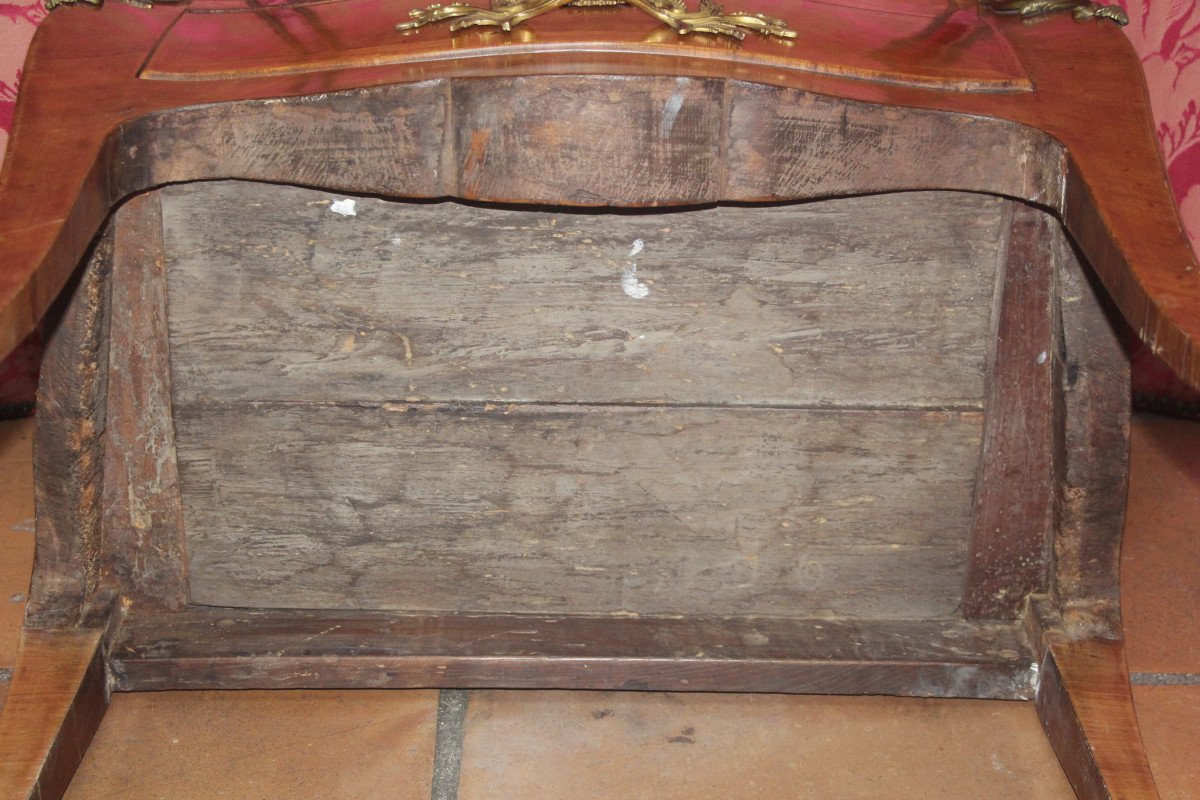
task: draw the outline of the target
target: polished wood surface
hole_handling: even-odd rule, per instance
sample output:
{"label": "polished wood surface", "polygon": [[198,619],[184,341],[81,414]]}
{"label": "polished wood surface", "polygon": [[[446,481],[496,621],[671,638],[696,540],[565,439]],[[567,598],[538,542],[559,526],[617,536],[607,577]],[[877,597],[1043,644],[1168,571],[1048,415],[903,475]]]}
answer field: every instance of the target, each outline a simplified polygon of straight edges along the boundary
{"label": "polished wood surface", "polygon": [[801,37],[795,41],[751,35],[739,42],[702,34],[683,37],[645,14],[625,8],[565,9],[523,24],[508,34],[494,28],[472,28],[453,34],[453,53],[447,54],[447,25],[433,25],[399,35],[387,21],[404,21],[413,5],[411,0],[337,0],[317,6],[294,4],[264,8],[258,3],[226,4],[221,12],[193,3],[157,45],[140,74],[147,79],[194,80],[289,74],[441,60],[450,57],[461,59],[594,49],[630,55],[670,55],[947,89],[984,92],[1027,91],[1032,87],[1016,55],[996,27],[996,17],[978,15],[970,3],[929,3],[924,0],[832,1],[754,0],[754,11],[785,18]]}
{"label": "polished wood surface", "polygon": [[0,720],[0,796],[4,800],[54,800],[62,795],[100,724],[108,705],[104,663],[100,650],[101,629],[70,628],[55,630],[27,630],[22,634],[11,686],[7,695]]}
{"label": "polished wood surface", "polygon": [[1131,694],[1123,642],[1119,640],[1095,639],[1070,640],[1054,633],[1047,637],[1047,654],[1043,660],[1036,704],[1040,718],[1067,776],[1080,800],[1159,800],[1159,795],[1143,746]]}

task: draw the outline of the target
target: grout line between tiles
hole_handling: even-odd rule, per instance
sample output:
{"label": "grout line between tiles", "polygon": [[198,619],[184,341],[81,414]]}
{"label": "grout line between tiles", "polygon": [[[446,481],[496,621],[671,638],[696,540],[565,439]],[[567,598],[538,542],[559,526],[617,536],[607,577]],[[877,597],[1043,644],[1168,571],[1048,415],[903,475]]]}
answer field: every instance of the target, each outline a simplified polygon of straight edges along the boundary
{"label": "grout line between tiles", "polygon": [[1200,674],[1191,673],[1132,672],[1130,676],[1130,683],[1135,686],[1200,686]]}
{"label": "grout line between tiles", "polygon": [[432,781],[431,800],[457,800],[461,762],[465,732],[465,721],[470,691],[462,690],[441,690],[439,694]]}

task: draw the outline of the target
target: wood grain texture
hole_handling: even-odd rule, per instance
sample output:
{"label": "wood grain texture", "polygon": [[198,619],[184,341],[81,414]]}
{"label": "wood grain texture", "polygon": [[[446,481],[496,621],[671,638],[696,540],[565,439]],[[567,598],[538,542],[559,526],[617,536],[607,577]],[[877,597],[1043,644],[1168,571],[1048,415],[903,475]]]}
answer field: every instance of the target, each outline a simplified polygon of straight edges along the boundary
{"label": "wood grain texture", "polygon": [[103,657],[100,651],[101,629],[70,628],[51,630],[27,630],[23,633],[13,678],[0,717],[0,797],[4,800],[57,800],[61,797],[101,721],[108,704]]}
{"label": "wood grain texture", "polygon": [[[358,200],[351,218],[331,212],[329,195],[227,182],[164,191],[174,398],[194,601],[214,605],[575,612],[818,614],[927,617],[949,615],[957,604],[979,432],[987,315],[996,280],[996,238],[1007,232],[1003,201],[946,194],[867,198],[813,206],[702,209],[665,214],[591,214]],[[852,409],[797,413],[796,406]],[[903,224],[915,217],[927,221],[920,232]]]}
{"label": "wood grain texture", "polygon": [[1067,240],[1057,240],[1064,357],[1062,375],[1064,455],[1054,548],[1056,592],[1067,628],[1078,638],[1111,637],[1119,636],[1119,558],[1128,490],[1130,405],[1129,361],[1114,324],[1114,313],[1093,276],[1082,266]]}
{"label": "wood grain texture", "polygon": [[249,180],[280,181],[303,185],[339,187],[351,191],[432,198],[452,192],[442,164],[450,115],[448,81],[432,80],[391,87],[332,93],[294,104],[263,100],[147,115],[120,127],[116,137],[116,148],[136,154],[135,166],[119,175],[121,193],[192,179],[197,172]]}
{"label": "wood grain texture", "polygon": [[[602,92],[594,78],[570,78],[552,83],[533,77],[459,82],[452,93],[457,178],[452,194],[507,202],[550,197],[571,205],[661,205],[665,197],[684,204],[710,202],[720,196],[723,171],[720,158],[726,110],[724,81],[668,77],[617,81]],[[496,94],[524,98],[518,103],[495,103]],[[587,178],[580,174],[580,165],[589,165]]]}
{"label": "wood grain texture", "polygon": [[[753,9],[782,17],[805,36],[805,48],[752,35],[734,47],[716,37],[699,34],[681,37],[640,12],[617,8],[562,11],[515,28],[512,36],[499,36],[487,29],[470,29],[455,36],[456,54],[464,59],[493,55],[516,55],[585,43],[644,55],[684,53],[776,68],[845,75],[960,91],[1025,91],[1032,88],[1017,58],[987,17],[947,3],[908,2],[900,9],[882,3],[856,7],[813,0],[800,4],[779,0],[762,0]],[[384,63],[417,62],[443,56],[446,28],[435,26],[405,35],[399,48],[392,25],[364,23],[360,9],[349,3],[331,3],[321,16],[321,24],[297,24],[308,9],[274,8],[241,2],[216,9],[213,3],[193,4],[156,48],[140,75],[153,80],[192,80],[347,69]],[[411,2],[383,2],[380,14],[404,21]],[[330,29],[338,29],[341,48],[331,50],[325,40]]]}
{"label": "wood grain texture", "polygon": [[1063,152],[1039,131],[1021,126],[997,125],[995,121],[907,108],[881,110],[877,107],[813,93],[738,81],[729,83],[729,119],[724,170],[726,178],[720,197],[743,200],[776,200],[904,190],[939,189],[974,189],[986,184],[993,193],[1026,199],[1052,208],[1061,202],[1061,184],[1051,177],[1062,170]]}
{"label": "wood grain texture", "polygon": [[1036,706],[1048,736],[1070,781],[1080,800],[1160,800],[1143,747],[1130,690],[1123,642],[1119,640],[1087,639],[1074,641],[1051,634],[1048,652],[1042,663]]}
{"label": "wood grain texture", "polygon": [[104,460],[102,578],[108,589],[141,607],[179,609],[187,603],[186,562],[171,404],[166,323],[167,284],[162,249],[162,225],[160,199],[156,192],[133,197],[116,215],[112,275],[112,305],[115,310],[110,324],[109,373]]}
{"label": "wood grain texture", "polygon": [[392,196],[576,205],[638,207],[808,198],[909,189],[980,189],[1056,206],[1061,203],[1063,151],[1036,129],[923,109],[892,109],[886,114],[874,105],[740,81],[678,76],[532,75],[446,79],[321,94],[301,102],[247,101],[149,114],[120,126],[113,146],[137,156],[115,189],[122,194],[202,175],[271,180]]}
{"label": "wood grain texture", "polygon": [[[0,281],[0,350],[6,351],[24,335],[62,288],[112,205],[158,175],[202,180],[240,174],[240,159],[191,158],[195,148],[158,146],[124,135],[152,116],[193,115],[202,103],[257,103],[244,126],[268,125],[279,108],[338,102],[337,92],[445,78],[447,97],[462,78],[549,75],[665,76],[742,81],[873,105],[879,123],[903,127],[918,110],[957,117],[964,132],[933,153],[920,185],[1007,194],[1047,205],[1059,214],[1134,329],[1190,382],[1200,382],[1200,274],[1175,211],[1156,147],[1146,93],[1135,54],[1114,26],[1077,22],[1064,15],[1033,26],[1014,19],[988,20],[1012,48],[1037,90],[1005,93],[938,92],[903,84],[905,70],[953,51],[961,18],[931,16],[913,40],[895,39],[886,59],[891,77],[875,81],[746,63],[735,48],[693,48],[694,39],[668,36],[677,46],[652,53],[623,47],[631,17],[560,15],[565,35],[558,45],[491,57],[455,58],[455,39],[441,30],[443,46],[419,63],[366,62],[360,67],[294,74],[246,71],[228,80],[152,81],[137,77],[147,55],[185,11],[180,5],[138,10],[111,4],[100,13],[68,8],[41,25],[27,61],[23,94],[0,181],[0,192],[21,202],[4,202],[0,230],[6,257]],[[332,34],[319,38],[318,61],[342,49],[338,25],[351,4],[329,3],[310,6],[302,24]],[[319,125],[287,134],[316,154],[341,132],[335,126]],[[1010,148],[988,147],[962,171],[961,152],[974,152],[984,130],[1005,131]],[[293,161],[273,162],[251,146],[248,155],[276,180],[296,180]],[[333,163],[328,169],[305,168],[331,188],[354,189]],[[371,11],[348,15],[358,29],[395,22],[390,12]],[[240,41],[241,53],[266,53],[278,31],[263,29],[260,42]],[[866,187],[905,188],[884,163]],[[770,172],[795,155],[783,151],[748,166]],[[813,19],[814,41],[838,44],[817,13]],[[53,151],[59,180],[43,181],[44,154]],[[252,136],[227,128],[214,131],[215,139],[253,141]],[[809,3],[804,8],[833,14],[866,12]],[[453,170],[438,170],[438,196],[447,193]],[[579,19],[591,20],[587,36],[571,31]],[[413,182],[390,187],[394,194],[414,194]],[[488,103],[519,104],[523,98],[492,96]],[[595,162],[581,166],[580,175],[600,174]],[[170,138],[168,125],[145,130]],[[564,137],[574,134],[568,120],[560,120]],[[1106,87],[1106,91],[1080,92],[1083,85]],[[544,34],[557,24],[539,21]],[[673,194],[654,202],[680,202]],[[907,165],[895,174],[912,175]]]}
{"label": "wood grain texture", "polygon": [[959,605],[981,413],[548,406],[384,404],[370,406],[248,404],[178,409],[177,427],[193,601],[211,605],[442,610],[840,615],[866,618],[947,616]]}
{"label": "wood grain texture", "polygon": [[701,617],[637,618],[519,615],[407,615],[372,612],[258,611],[239,609],[197,609],[181,614],[130,614],[115,637],[110,664],[116,690],[337,687],[569,688],[690,691],[737,691],[844,694],[872,693],[940,697],[945,695],[1027,700],[1032,694],[1029,646],[1017,625],[955,621],[859,621]]}
{"label": "wood grain texture", "polygon": [[1055,498],[1060,456],[1058,394],[1059,340],[1056,311],[1056,270],[1051,219],[1029,206],[1012,206],[1012,224],[994,318],[993,354],[988,376],[988,411],[976,489],[970,559],[961,609],[968,618],[1016,618],[1028,594],[1045,589],[1055,522]]}
{"label": "wood grain texture", "polygon": [[103,455],[108,375],[109,281],[113,243],[111,226],[99,241],[72,294],[68,295],[63,316],[49,336],[41,365],[34,453],[36,528],[36,567],[32,579],[25,624],[35,628],[76,624],[99,581],[97,558],[101,537]]}
{"label": "wood grain texture", "polygon": [[416,398],[424,401],[654,403],[757,405],[832,405],[981,409],[990,306],[1004,221],[1002,200],[950,193],[918,193],[775,207],[720,207],[667,213],[599,214],[358,200],[353,218],[330,213],[331,195],[308,190],[235,183],[171,187],[163,192],[166,251],[171,295],[172,383],[175,402],[181,406],[222,401],[356,402]]}

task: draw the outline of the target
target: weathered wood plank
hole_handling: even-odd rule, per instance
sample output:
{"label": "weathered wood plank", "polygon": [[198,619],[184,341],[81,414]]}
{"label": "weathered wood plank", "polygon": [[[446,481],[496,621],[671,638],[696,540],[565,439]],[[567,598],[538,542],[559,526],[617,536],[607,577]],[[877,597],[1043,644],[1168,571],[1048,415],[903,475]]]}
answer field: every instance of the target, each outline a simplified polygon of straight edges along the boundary
{"label": "weathered wood plank", "polygon": [[1035,673],[1028,644],[1017,625],[955,621],[858,621],[701,617],[642,618],[518,615],[408,615],[373,612],[256,611],[241,609],[196,609],[180,614],[131,614],[114,640],[110,665],[116,690],[234,688],[437,687],[578,688],[695,691],[753,691],[807,693],[862,693],[1026,699],[1032,696]]}
{"label": "weathered wood plank", "polygon": [[173,384],[176,404],[216,400],[316,400],[545,401],[981,407],[990,308],[1005,201],[952,193],[920,193],[775,207],[722,207],[657,214],[590,214],[358,200],[354,218],[329,212],[330,195],[296,188],[221,183],[164,189],[164,220],[170,279]]}
{"label": "weathered wood plank", "polygon": [[[658,205],[667,200],[677,205],[711,202],[720,196],[723,175],[720,161],[725,115],[725,81],[668,76],[631,79],[563,76],[550,83],[539,77],[455,81],[452,90],[457,177],[456,196],[497,201],[524,201],[554,197],[571,204],[606,206],[616,204]],[[518,103],[495,102],[498,96],[524,98]],[[587,164],[588,180],[578,181],[580,166]]]}
{"label": "weathered wood plank", "polygon": [[[919,189],[969,189],[986,184],[996,193],[1028,199],[1052,207],[1061,202],[1062,182],[1051,178],[1064,170],[1062,149],[1048,143],[1043,132],[1030,128],[1004,128],[985,118],[958,117],[908,108],[880,108],[813,93],[780,90],[759,84],[732,82],[728,91],[731,110],[724,199],[765,200]],[[919,234],[926,220],[916,215],[907,222]]]}
{"label": "weathered wood plank", "polygon": [[35,436],[36,564],[25,621],[32,627],[78,624],[90,594],[96,589],[99,578],[97,559],[101,536],[101,500],[108,369],[109,280],[113,243],[111,226],[98,241],[73,293],[69,294],[65,313],[49,337],[42,362]]}
{"label": "weathered wood plank", "polygon": [[1065,435],[1064,464],[1055,543],[1055,591],[1063,607],[1064,622],[1075,635],[1093,637],[1120,635],[1119,602],[1119,557],[1127,495],[1130,410],[1129,358],[1110,319],[1102,290],[1078,260],[1068,241],[1058,238],[1060,301],[1063,329],[1064,364],[1062,378]]}
{"label": "weathered wood plank", "polygon": [[127,599],[150,608],[179,609],[187,603],[186,556],[171,404],[166,325],[166,267],[162,254],[162,230],[160,194],[151,192],[131,199],[116,217],[112,275],[112,304],[121,311],[112,317],[104,465],[102,570],[104,583]]}
{"label": "weathered wood plank", "polygon": [[923,618],[950,615],[959,605],[982,420],[981,413],[565,406],[402,405],[267,404],[194,406],[178,410],[177,425],[193,602],[214,605],[286,607],[504,611],[759,614]]}
{"label": "weathered wood plank", "polygon": [[178,181],[194,180],[200,174],[240,179],[290,182],[363,192],[389,193],[395,196],[444,196],[447,192],[441,164],[448,111],[448,82],[433,80],[374,89],[327,93],[294,102],[259,100],[182,109],[163,114],[150,113],[119,127],[117,150],[129,154],[128,167],[114,177],[121,181],[115,196]]}
{"label": "weathered wood plank", "polygon": [[0,717],[0,800],[58,800],[66,789],[106,711],[108,704],[104,662],[100,647],[103,629],[71,628],[50,630],[26,630],[22,635],[12,681]]}
{"label": "weathered wood plank", "polygon": [[994,317],[993,355],[988,377],[988,411],[976,490],[970,561],[961,609],[968,618],[1016,618],[1028,594],[1045,589],[1048,578],[1062,442],[1058,378],[1061,358],[1056,303],[1055,222],[1044,213],[1027,205],[1013,205],[1011,230],[1007,238],[1007,254]]}

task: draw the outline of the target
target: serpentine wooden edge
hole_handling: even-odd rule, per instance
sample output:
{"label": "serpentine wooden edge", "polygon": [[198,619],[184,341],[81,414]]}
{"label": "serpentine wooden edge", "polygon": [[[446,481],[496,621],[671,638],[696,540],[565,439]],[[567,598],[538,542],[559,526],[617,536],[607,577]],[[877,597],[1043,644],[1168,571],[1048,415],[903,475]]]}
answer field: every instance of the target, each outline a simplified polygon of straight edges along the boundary
{"label": "serpentine wooden edge", "polygon": [[[1157,148],[1140,63],[1106,10],[1093,3],[996,1],[992,14],[969,0],[746,1],[752,13],[781,21],[797,38],[749,34],[742,40],[701,31],[684,36],[644,10],[671,0],[650,0],[608,8],[559,8],[503,31],[494,26],[459,30],[433,24],[405,33],[394,29],[428,4],[417,0],[361,0],[268,4],[243,0],[192,0],[140,8],[118,3],[56,10],[40,27],[29,53],[0,184],[0,353],[6,353],[30,332],[76,269],[108,212],[129,195],[169,181],[233,178],[294,181],[306,138],[296,139],[297,152],[252,172],[220,159],[181,156],[157,134],[195,106],[274,101],[304,109],[303,97],[423,81],[566,74],[700,78],[787,90],[789,98],[827,96],[876,108],[881,121],[898,108],[934,112],[950,119],[963,134],[946,141],[947,155],[962,157],[971,135],[1001,131],[1011,146],[980,148],[973,167],[946,178],[920,180],[886,167],[855,185],[835,184],[832,165],[761,164],[764,174],[811,170],[810,180],[776,191],[771,180],[746,182],[760,190],[738,192],[729,180],[705,196],[651,199],[491,196],[443,174],[437,186],[367,185],[341,179],[332,167],[319,181],[323,188],[390,195],[617,205],[801,199],[878,190],[952,189],[1010,195],[1055,211],[1133,329],[1189,383],[1200,388],[1200,271],[1183,231]],[[901,122],[878,146],[904,152]],[[1003,181],[1017,161],[1024,180]],[[1025,15],[1058,10],[1075,11],[1026,20]],[[274,106],[259,106],[258,117],[269,121]]]}

